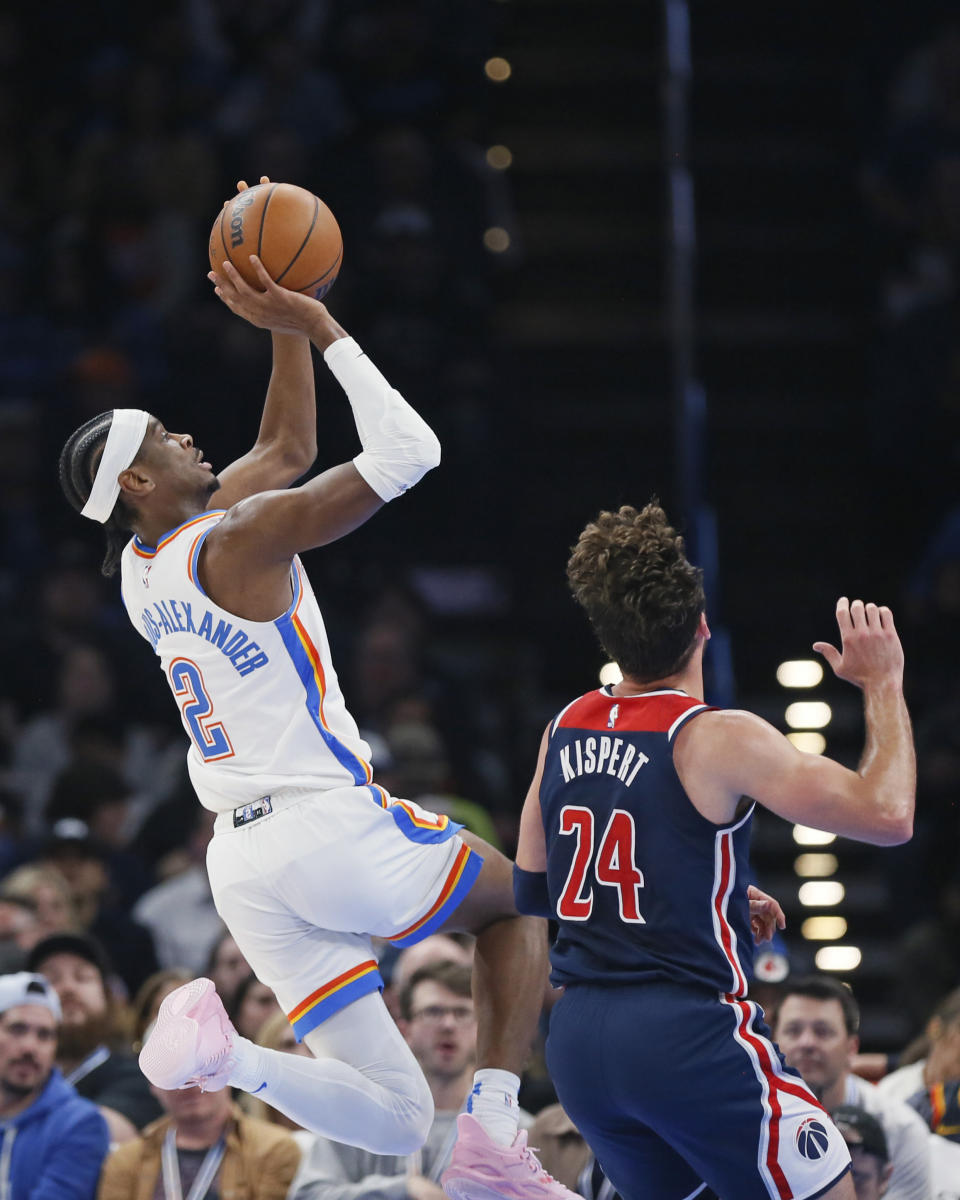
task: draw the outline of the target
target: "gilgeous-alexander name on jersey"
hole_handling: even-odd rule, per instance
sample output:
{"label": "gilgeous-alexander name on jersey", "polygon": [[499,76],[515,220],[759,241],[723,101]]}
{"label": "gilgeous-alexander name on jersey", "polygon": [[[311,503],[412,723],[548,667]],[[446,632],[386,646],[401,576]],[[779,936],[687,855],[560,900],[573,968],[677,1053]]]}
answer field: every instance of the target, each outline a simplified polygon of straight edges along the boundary
{"label": "gilgeous-alexander name on jersey", "polygon": [[197,564],[205,536],[224,516],[223,510],[200,514],[166,534],[156,547],[147,547],[136,537],[125,547],[121,561],[122,596],[131,621],[159,657],[191,743],[187,760],[191,780],[203,806],[222,813],[282,788],[303,786],[322,790],[370,783],[369,749],[347,709],[331,661],[328,640],[317,602],[297,557],[291,570],[291,603],[274,621],[252,621],[227,612],[206,595],[197,576]]}

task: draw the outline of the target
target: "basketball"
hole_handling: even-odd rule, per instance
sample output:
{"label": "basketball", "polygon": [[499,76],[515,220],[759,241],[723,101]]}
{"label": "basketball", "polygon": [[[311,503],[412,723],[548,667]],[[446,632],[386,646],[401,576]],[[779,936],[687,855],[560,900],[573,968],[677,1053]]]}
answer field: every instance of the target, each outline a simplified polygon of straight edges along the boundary
{"label": "basketball", "polygon": [[342,261],[343,248],[341,232],[333,214],[323,201],[307,190],[292,184],[268,182],[248,188],[226,202],[212,227],[209,244],[209,259],[214,272],[222,273],[223,260],[229,260],[248,284],[259,289],[260,284],[249,260],[249,254],[257,254],[269,275],[278,285],[321,300],[336,281]]}

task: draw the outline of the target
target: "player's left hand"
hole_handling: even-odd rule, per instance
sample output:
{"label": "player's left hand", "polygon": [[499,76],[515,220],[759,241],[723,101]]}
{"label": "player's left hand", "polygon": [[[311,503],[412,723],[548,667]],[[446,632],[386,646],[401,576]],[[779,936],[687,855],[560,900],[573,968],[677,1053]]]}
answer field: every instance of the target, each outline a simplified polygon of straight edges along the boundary
{"label": "player's left hand", "polygon": [[786,925],[785,915],[779,903],[772,897],[753,885],[748,885],[747,892],[750,909],[751,930],[755,945],[771,940],[778,929],[783,930]]}

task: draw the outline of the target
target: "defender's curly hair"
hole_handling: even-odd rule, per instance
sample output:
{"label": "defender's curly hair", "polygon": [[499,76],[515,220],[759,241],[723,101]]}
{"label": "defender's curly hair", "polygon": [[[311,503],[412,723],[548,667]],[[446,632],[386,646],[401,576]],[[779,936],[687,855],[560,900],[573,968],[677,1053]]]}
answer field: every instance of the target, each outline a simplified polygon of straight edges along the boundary
{"label": "defender's curly hair", "polygon": [[583,530],[567,564],[567,577],[575,598],[584,609],[604,650],[620,667],[624,674],[639,682],[648,682],[674,674],[685,666],[694,651],[696,633],[705,602],[701,570],[687,561],[682,537],[670,526],[665,513],[655,499],[640,511],[625,505],[616,512],[604,511]]}
{"label": "defender's curly hair", "polygon": [[[63,447],[59,460],[59,476],[61,487],[67,500],[77,511],[81,511],[90,495],[97,468],[112,421],[112,411],[102,413],[88,421],[74,432]],[[103,527],[107,537],[107,546],[101,569],[103,575],[110,577],[117,572],[122,551],[132,533],[133,513],[122,497],[118,497],[116,504],[108,520]]]}

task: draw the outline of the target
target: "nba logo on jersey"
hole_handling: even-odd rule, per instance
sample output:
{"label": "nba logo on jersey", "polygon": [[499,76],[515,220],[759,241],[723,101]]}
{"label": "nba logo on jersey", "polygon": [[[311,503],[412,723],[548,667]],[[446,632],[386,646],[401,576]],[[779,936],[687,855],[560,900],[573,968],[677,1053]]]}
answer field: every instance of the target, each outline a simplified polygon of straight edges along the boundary
{"label": "nba logo on jersey", "polygon": [[153,563],[148,563],[144,568],[141,579],[142,583],[145,588],[149,588],[149,582],[148,577],[152,567]]}
{"label": "nba logo on jersey", "polygon": [[796,1138],[797,1149],[804,1158],[810,1160],[818,1160],[826,1154],[829,1146],[829,1136],[826,1128],[820,1121],[813,1117],[808,1117],[802,1122],[797,1131]]}
{"label": "nba logo on jersey", "polygon": [[610,711],[607,723],[607,728],[612,729],[614,728],[617,719],[619,715],[619,704],[615,704]]}

